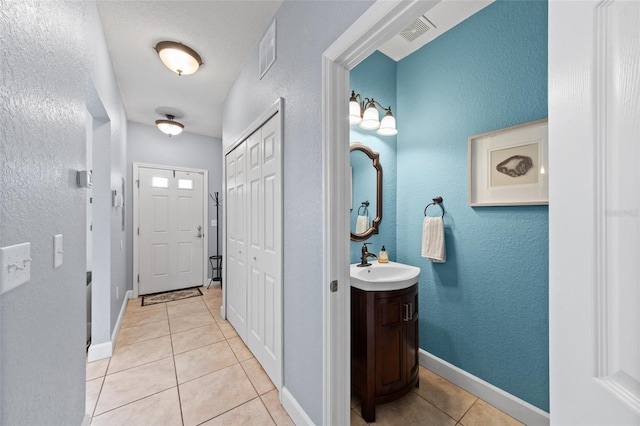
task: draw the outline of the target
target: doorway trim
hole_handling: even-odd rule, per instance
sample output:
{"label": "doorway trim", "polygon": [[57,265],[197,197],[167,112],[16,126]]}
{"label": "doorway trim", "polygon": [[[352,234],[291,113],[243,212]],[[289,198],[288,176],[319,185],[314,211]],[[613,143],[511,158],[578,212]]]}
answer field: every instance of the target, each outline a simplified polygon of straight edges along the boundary
{"label": "doorway trim", "polygon": [[[139,260],[139,236],[137,230],[139,227],[139,168],[152,168],[164,170],[171,170],[203,174],[203,217],[205,225],[208,223],[208,170],[191,168],[139,163],[134,162],[133,165],[132,181],[131,185],[133,201],[132,204],[133,225],[132,229],[133,239],[133,272],[132,276],[133,290],[133,298],[139,297],[139,285],[138,280],[139,268],[138,264]],[[202,285],[206,282],[208,267],[207,261],[208,259],[208,235],[204,234],[202,265],[204,269]],[[203,228],[207,230],[207,225]]]}
{"label": "doorway trim", "polygon": [[[324,231],[323,308],[323,424],[348,424],[350,416],[350,331],[344,324],[349,324],[350,312],[349,269],[349,230],[348,217],[349,207],[348,169],[349,137],[347,101],[349,90],[349,72],[382,44],[409,26],[418,17],[436,5],[440,1],[410,0],[378,0],[339,37],[322,55],[323,75],[322,97],[323,113],[323,227]],[[331,281],[338,281],[338,292],[330,292]]]}

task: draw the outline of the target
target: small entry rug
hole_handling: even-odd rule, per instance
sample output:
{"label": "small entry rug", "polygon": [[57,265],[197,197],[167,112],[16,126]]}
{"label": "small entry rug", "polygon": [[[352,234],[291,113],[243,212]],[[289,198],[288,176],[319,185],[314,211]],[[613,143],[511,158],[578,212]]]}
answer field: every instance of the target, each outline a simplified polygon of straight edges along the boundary
{"label": "small entry rug", "polygon": [[166,292],[159,293],[148,295],[142,296],[142,306],[146,306],[160,303],[164,303],[172,301],[184,299],[193,297],[202,296],[202,293],[199,287],[193,287],[195,288],[190,288]]}

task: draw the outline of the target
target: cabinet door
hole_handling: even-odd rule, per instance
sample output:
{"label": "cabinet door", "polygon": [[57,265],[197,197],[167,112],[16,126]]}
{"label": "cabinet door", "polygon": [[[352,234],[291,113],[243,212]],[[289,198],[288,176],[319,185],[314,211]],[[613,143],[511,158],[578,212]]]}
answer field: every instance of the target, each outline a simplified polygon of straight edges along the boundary
{"label": "cabinet door", "polygon": [[408,317],[405,317],[404,330],[404,358],[405,364],[404,371],[407,375],[404,382],[407,383],[414,379],[419,374],[418,342],[419,338],[418,327],[418,295],[416,286],[415,290],[406,296],[405,302],[407,306]]}
{"label": "cabinet door", "polygon": [[375,351],[376,355],[375,366],[376,395],[384,395],[400,389],[405,386],[406,373],[404,371],[403,330],[405,326],[405,315],[406,295],[378,298],[375,304],[376,313],[375,318],[376,323],[375,328]]}

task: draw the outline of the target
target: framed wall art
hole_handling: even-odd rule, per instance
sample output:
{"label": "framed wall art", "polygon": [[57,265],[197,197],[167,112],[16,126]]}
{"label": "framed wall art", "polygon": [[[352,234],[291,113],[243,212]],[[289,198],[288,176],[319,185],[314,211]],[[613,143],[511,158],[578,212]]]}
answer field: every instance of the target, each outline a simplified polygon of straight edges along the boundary
{"label": "framed wall art", "polygon": [[548,204],[548,119],[544,119],[469,137],[468,143],[468,170],[469,206],[543,205]]}

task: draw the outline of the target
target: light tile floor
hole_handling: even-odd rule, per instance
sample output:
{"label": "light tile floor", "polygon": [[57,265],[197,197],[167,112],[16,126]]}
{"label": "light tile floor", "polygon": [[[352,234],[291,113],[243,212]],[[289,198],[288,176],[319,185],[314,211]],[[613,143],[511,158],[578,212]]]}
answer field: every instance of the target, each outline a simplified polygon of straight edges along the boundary
{"label": "light tile floor", "polygon": [[92,417],[91,425],[151,425],[155,426],[230,425],[294,425],[280,404],[278,392],[260,365],[229,323],[220,317],[221,289],[213,286],[209,289],[202,287],[203,296],[142,307],[140,298],[128,301],[114,353],[111,358],[87,363],[86,402],[87,411]]}
{"label": "light tile floor", "polygon": [[[151,425],[155,426],[230,425],[294,425],[279,402],[278,392],[260,365],[229,323],[220,317],[221,287],[202,288],[203,296],[143,307],[139,299],[129,300],[113,357],[87,364],[86,403],[87,411],[92,417],[92,425]],[[420,367],[420,386],[399,400],[376,407],[376,425],[412,425],[513,426],[522,424],[478,398],[435,374]],[[360,402],[355,398],[351,399],[351,425],[366,425],[360,414]]]}
{"label": "light tile floor", "polygon": [[[392,402],[376,406],[376,422],[369,424],[376,425],[398,425],[407,426],[411,425],[432,426],[458,425],[465,426],[522,426],[523,424],[494,407],[441,377],[420,366],[419,377],[420,386],[401,398]],[[351,403],[351,426],[358,426],[368,424],[361,418],[361,409],[359,400],[353,396]]]}

